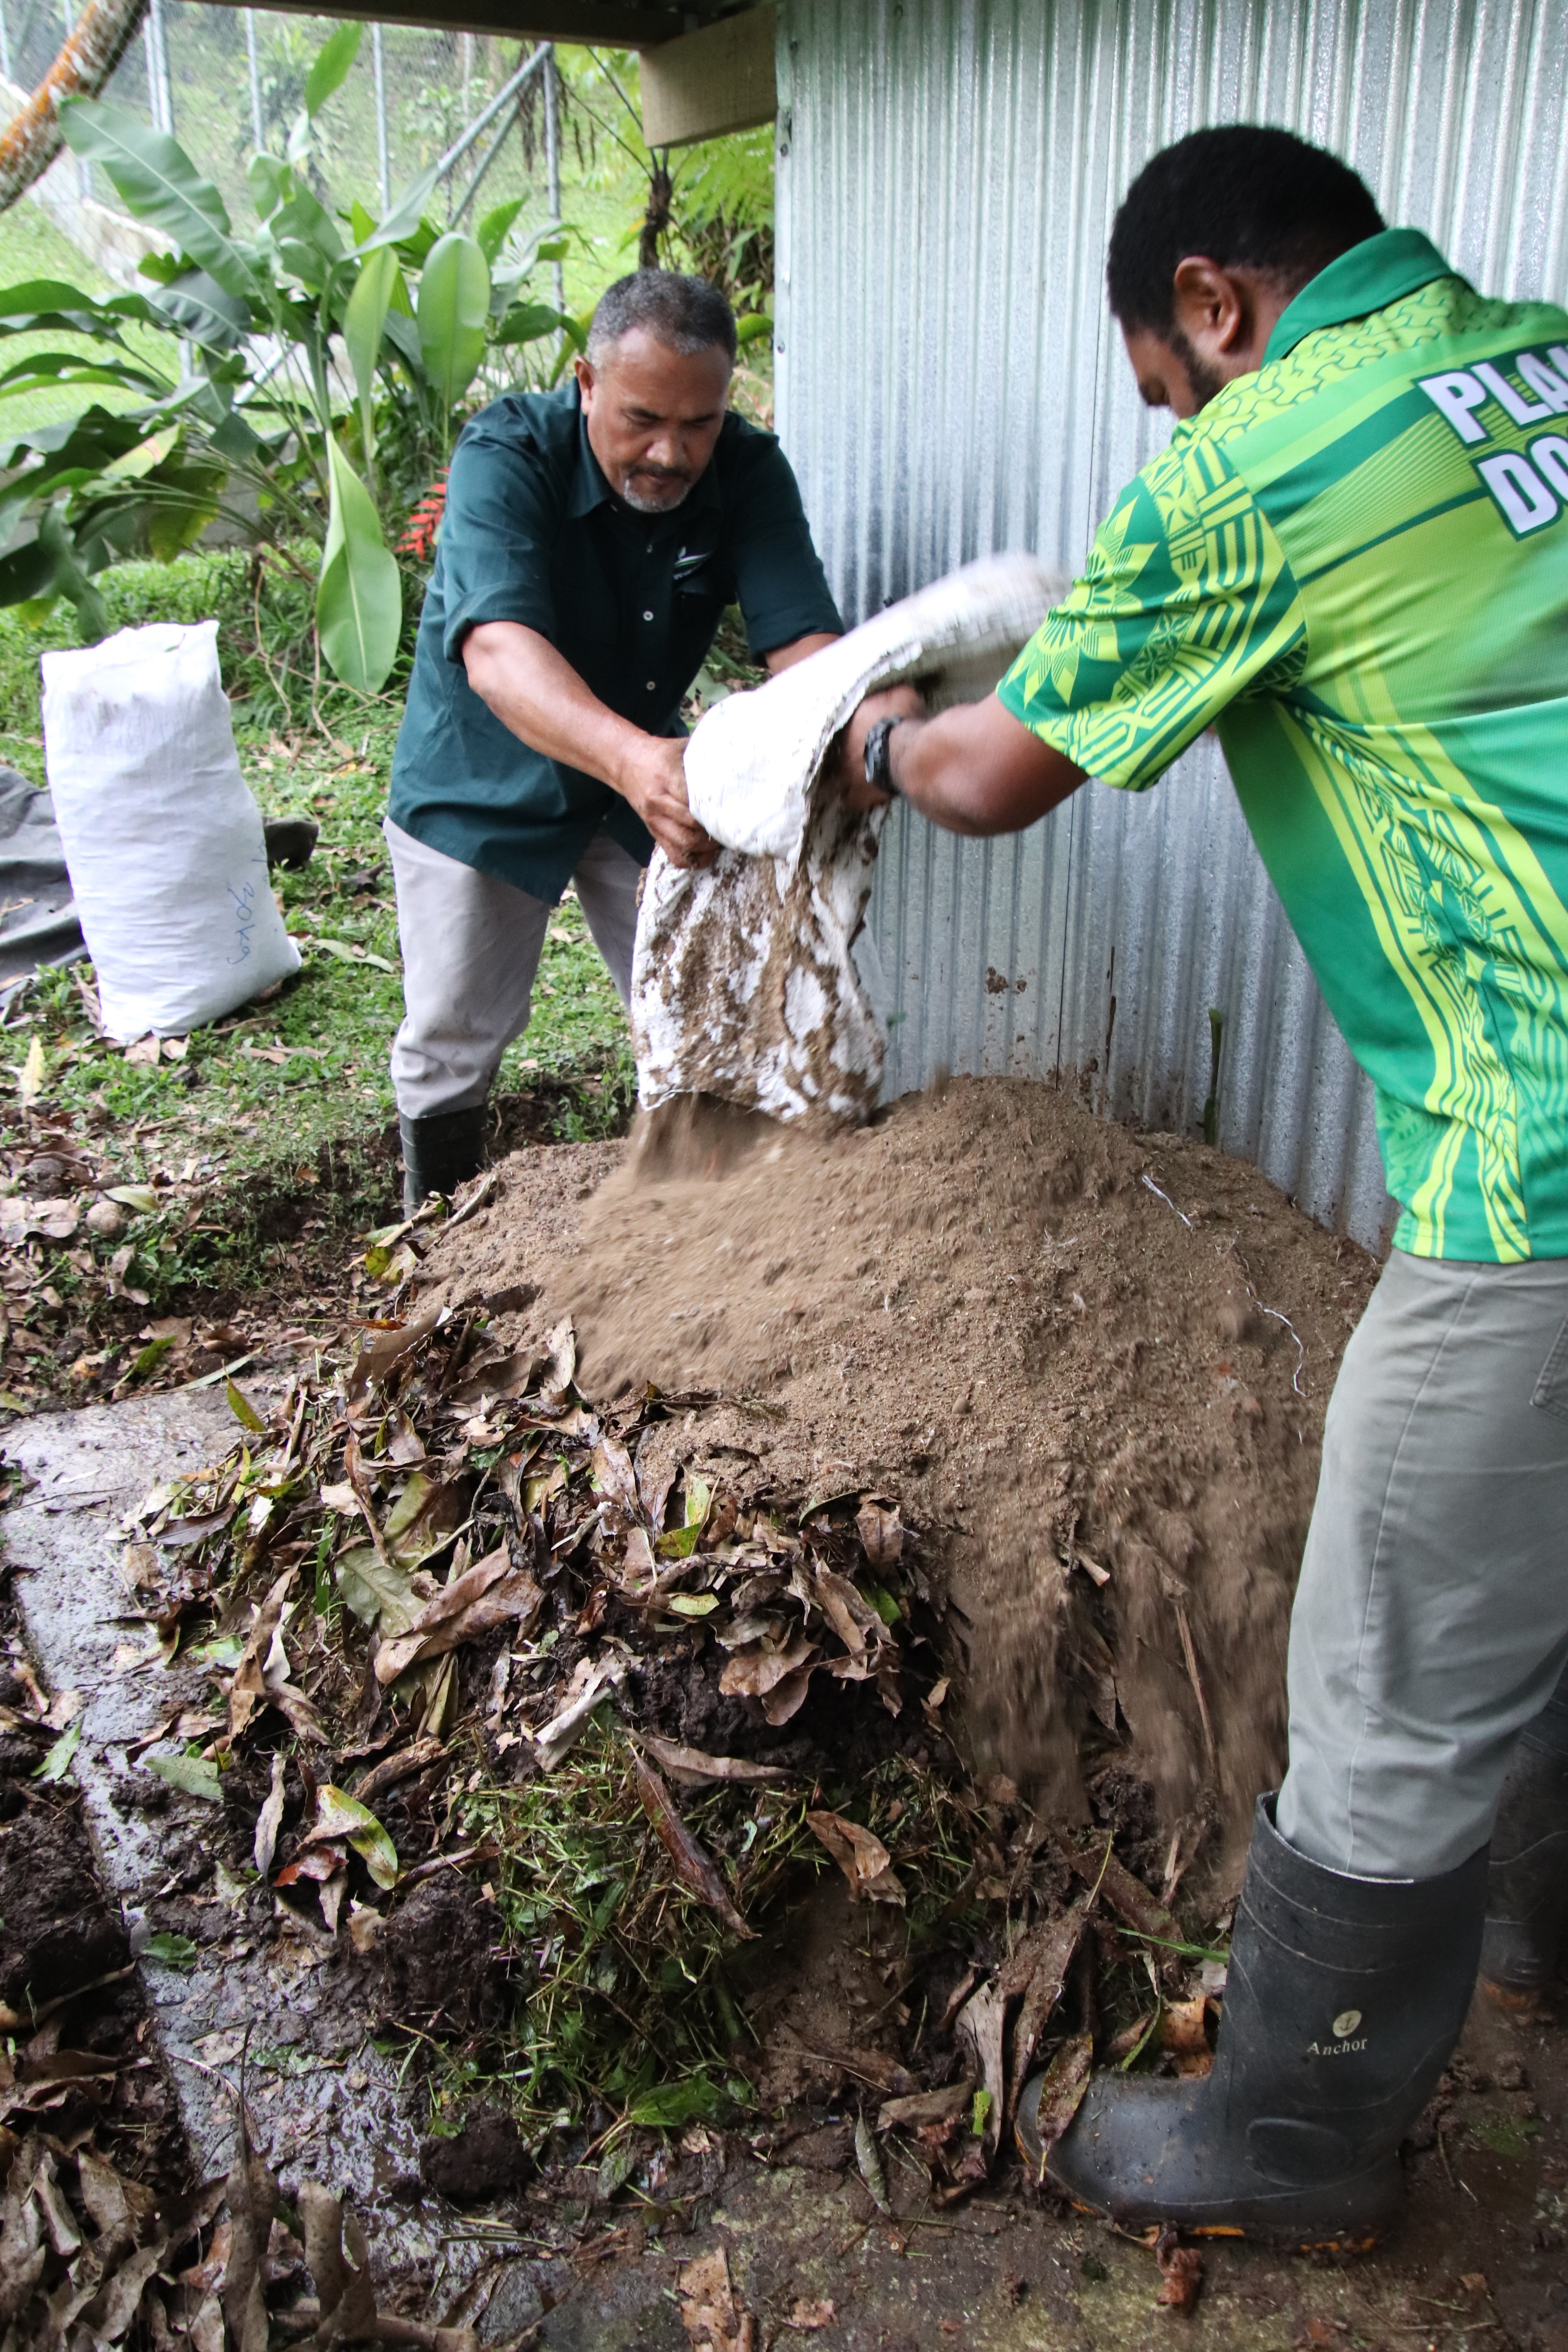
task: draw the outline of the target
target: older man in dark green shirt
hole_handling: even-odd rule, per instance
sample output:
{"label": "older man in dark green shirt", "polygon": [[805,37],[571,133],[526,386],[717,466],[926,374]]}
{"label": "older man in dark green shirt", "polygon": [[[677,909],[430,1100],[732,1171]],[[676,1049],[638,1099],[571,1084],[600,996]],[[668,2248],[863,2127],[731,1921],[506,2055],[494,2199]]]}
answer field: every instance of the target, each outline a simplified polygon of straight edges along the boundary
{"label": "older man in dark green shirt", "polygon": [[549,913],[570,882],[622,996],[628,992],[639,877],[656,842],[679,864],[703,864],[713,850],[686,805],[679,709],[728,603],[739,601],[753,652],[774,673],[828,642],[842,628],[806,524],[795,476],[775,440],[725,410],[736,345],[730,306],[705,281],[649,270],[618,281],[600,301],[574,384],[554,394],[504,395],[469,423],[458,445],[394,770],[386,834],[395,877],[406,1009],[392,1054],[410,1213],[430,1190],[449,1191],[481,1164],[485,1100],[505,1047],[524,1030]]}

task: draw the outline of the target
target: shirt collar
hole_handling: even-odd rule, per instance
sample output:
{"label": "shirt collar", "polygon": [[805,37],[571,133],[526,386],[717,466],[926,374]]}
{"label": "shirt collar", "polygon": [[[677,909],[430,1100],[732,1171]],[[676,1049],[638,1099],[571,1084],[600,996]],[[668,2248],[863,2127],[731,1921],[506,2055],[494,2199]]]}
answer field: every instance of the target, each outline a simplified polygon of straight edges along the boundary
{"label": "shirt collar", "polygon": [[1284,358],[1306,336],[1319,330],[1364,317],[1439,278],[1458,275],[1424,233],[1411,228],[1388,229],[1352,247],[1323,268],[1300,290],[1277,320],[1265,351],[1263,364]]}
{"label": "shirt collar", "polygon": [[[568,513],[574,520],[585,515],[600,504],[615,502],[612,489],[591,446],[578,394],[577,399],[578,449]],[[712,459],[679,507],[670,510],[667,517],[635,517],[636,521],[677,524],[678,519],[719,506],[721,502],[715,465]]]}
{"label": "shirt collar", "polygon": [[568,513],[574,519],[585,515],[599,504],[608,501],[612,496],[610,486],[591,447],[579,394],[574,394],[577,407],[577,458]]}

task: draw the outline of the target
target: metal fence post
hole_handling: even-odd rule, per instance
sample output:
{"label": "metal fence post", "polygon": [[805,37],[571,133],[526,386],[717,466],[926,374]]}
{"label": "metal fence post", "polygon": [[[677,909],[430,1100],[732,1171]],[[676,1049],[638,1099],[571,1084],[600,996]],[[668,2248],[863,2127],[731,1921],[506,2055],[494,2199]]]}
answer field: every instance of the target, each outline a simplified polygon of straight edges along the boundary
{"label": "metal fence post", "polygon": [[372,47],[377,142],[378,180],[382,217],[385,217],[391,207],[391,180],[384,68],[384,29],[380,20],[372,26]]}
{"label": "metal fence post", "polygon": [[262,95],[257,35],[254,10],[247,8],[244,12],[253,138],[254,147],[258,152],[264,150],[266,143],[262,105]]}
{"label": "metal fence post", "polygon": [[5,14],[4,0],[0,0],[0,73],[8,83],[14,80],[10,45],[9,30]]}
{"label": "metal fence post", "polygon": [[[76,175],[79,197],[91,199],[93,193],[93,180],[92,164],[87,157],[78,156],[76,160]],[[74,20],[72,0],[61,0],[61,13],[65,36],[68,40],[74,27]]]}
{"label": "metal fence post", "polygon": [[[558,69],[552,43],[543,67],[543,100],[547,201],[552,219],[559,222],[562,209],[560,165],[557,75]],[[563,264],[558,258],[552,267],[556,310],[564,312],[564,286]]]}
{"label": "metal fence post", "polygon": [[154,128],[172,136],[175,131],[172,88],[166,42],[166,29],[161,0],[150,0],[144,25],[144,42],[149,95],[149,108]]}

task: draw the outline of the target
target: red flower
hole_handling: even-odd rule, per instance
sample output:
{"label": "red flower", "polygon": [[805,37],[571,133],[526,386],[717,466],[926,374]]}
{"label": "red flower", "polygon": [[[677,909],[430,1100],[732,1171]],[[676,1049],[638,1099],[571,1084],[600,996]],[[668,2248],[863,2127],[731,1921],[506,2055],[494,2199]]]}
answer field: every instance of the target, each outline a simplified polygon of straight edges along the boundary
{"label": "red flower", "polygon": [[443,469],[434,485],[412,509],[406,526],[397,543],[396,551],[419,561],[426,561],[432,551],[436,535],[443,516],[447,489],[447,469]]}

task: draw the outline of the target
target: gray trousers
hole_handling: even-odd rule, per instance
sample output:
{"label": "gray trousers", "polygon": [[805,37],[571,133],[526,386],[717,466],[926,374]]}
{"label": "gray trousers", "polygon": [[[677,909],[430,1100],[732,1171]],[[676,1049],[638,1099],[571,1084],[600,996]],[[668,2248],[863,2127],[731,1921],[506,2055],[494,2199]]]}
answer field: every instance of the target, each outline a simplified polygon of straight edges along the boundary
{"label": "gray trousers", "polygon": [[[552,909],[547,902],[423,845],[387,819],[383,825],[394,869],[406,1013],[391,1049],[391,1071],[398,1110],[405,1117],[420,1118],[473,1108],[484,1102],[503,1054],[527,1025],[537,968]],[[628,998],[642,867],[602,829],[594,835],[573,879],[585,920],[623,1001]]]}
{"label": "gray trousers", "polygon": [[1289,1653],[1289,1766],[1277,1803],[1279,1832],[1306,1857],[1341,1871],[1379,1879],[1426,1878],[1453,1869],[1486,1843],[1516,1738],[1550,1699],[1568,1660],[1568,1259],[1508,1265],[1426,1260],[1394,1251],[1347,1349],[1328,1412],[1321,1478],[1291,1624]]}

